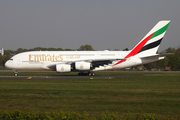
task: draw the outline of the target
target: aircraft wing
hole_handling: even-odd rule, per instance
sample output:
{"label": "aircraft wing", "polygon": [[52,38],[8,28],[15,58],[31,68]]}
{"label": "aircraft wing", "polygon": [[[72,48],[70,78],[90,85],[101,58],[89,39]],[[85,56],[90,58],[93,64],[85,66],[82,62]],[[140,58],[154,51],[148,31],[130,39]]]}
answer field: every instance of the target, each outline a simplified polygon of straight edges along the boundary
{"label": "aircraft wing", "polygon": [[95,59],[97,60],[92,60],[91,65],[92,63],[92,69],[95,69],[97,67],[106,65],[111,64],[113,63],[111,62],[118,60],[123,60],[121,59]]}
{"label": "aircraft wing", "polygon": [[151,55],[143,57],[139,57],[142,59],[148,59],[152,58],[163,57],[169,55],[173,55],[175,53],[166,53],[162,54],[159,54]]}
{"label": "aircraft wing", "polygon": [[121,59],[116,58],[114,59],[91,59],[81,60],[77,61],[79,60],[75,61],[64,61],[63,63],[59,63],[53,64],[47,66],[49,69],[56,70],[56,64],[71,64],[72,66],[76,65],[73,63],[83,61],[84,62],[88,62],[92,64],[92,69],[96,68],[97,67],[106,65],[110,64],[114,61],[119,60],[123,60]]}

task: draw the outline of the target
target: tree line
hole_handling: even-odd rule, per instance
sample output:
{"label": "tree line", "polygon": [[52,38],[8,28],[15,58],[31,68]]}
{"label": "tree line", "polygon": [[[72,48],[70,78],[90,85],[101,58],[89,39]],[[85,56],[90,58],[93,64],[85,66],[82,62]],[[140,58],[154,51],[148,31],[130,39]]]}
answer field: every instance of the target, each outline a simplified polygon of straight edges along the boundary
{"label": "tree line", "polygon": [[[166,67],[170,67],[171,70],[180,70],[180,48],[167,48],[167,49],[161,52],[160,53],[160,54],[167,53],[175,53],[172,55],[168,56],[167,55],[165,59],[155,62],[147,64],[144,65],[145,68],[149,70],[152,69],[158,69],[162,70]],[[0,54],[0,66],[4,66],[5,62],[10,59],[13,55],[23,52],[30,51],[94,51],[93,47],[90,45],[82,45],[78,48],[80,49],[70,49],[54,48],[50,48],[36,47],[32,49],[27,49],[19,48],[16,50],[4,50],[4,56],[1,56]],[[124,52],[125,50],[127,51],[130,49],[126,48],[125,47]]]}

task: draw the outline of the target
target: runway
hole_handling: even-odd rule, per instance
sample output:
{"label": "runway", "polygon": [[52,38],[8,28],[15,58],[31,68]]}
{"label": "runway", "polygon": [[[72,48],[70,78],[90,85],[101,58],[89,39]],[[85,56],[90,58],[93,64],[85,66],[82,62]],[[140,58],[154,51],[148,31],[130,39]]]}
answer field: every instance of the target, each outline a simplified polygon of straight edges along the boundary
{"label": "runway", "polygon": [[78,76],[72,75],[74,76],[0,76],[0,79],[110,79],[121,78],[130,77],[145,76],[143,75],[113,75],[99,76]]}

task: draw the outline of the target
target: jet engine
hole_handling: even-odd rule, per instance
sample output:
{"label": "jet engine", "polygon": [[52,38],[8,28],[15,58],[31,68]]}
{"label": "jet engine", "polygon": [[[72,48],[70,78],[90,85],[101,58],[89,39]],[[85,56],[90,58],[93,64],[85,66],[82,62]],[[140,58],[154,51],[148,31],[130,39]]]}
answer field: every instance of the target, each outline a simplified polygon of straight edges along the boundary
{"label": "jet engine", "polygon": [[67,64],[57,64],[56,67],[56,72],[63,73],[67,72],[71,72],[71,65]]}
{"label": "jet engine", "polygon": [[91,63],[87,62],[75,62],[75,68],[76,70],[85,71],[90,70],[91,66]]}

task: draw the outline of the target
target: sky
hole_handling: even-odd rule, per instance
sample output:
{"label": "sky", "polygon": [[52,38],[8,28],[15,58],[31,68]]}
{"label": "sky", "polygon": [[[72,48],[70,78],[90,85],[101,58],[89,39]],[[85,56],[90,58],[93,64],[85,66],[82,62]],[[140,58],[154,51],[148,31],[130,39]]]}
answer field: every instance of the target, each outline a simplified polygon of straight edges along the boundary
{"label": "sky", "polygon": [[160,52],[170,47],[175,48],[180,47],[180,41],[179,37],[180,31],[180,0],[0,0],[0,48],[4,48],[6,50],[16,50],[19,48],[24,48],[28,49],[38,47],[54,48],[73,49],[78,49],[82,45],[90,44],[96,50],[104,50],[108,49],[112,50],[117,49],[122,50],[126,48],[131,49],[151,30],[158,21],[163,20],[171,20],[171,22],[164,38],[160,46],[159,51]]}

